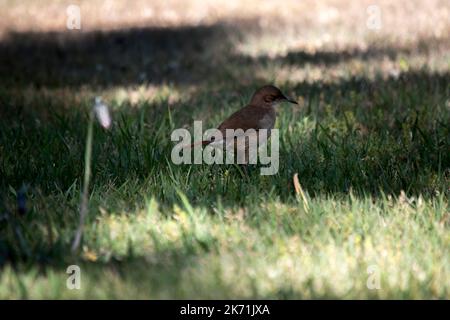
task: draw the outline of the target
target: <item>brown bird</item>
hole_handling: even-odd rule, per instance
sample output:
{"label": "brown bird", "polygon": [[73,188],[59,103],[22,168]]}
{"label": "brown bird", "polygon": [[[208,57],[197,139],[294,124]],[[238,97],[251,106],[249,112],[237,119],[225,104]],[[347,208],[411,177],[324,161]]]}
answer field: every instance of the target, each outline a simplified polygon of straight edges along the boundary
{"label": "brown bird", "polygon": [[[282,102],[289,102],[294,104],[298,104],[297,102],[287,97],[276,87],[272,85],[266,85],[257,90],[253,95],[248,105],[237,111],[219,125],[218,129],[222,134],[225,140],[227,129],[242,129],[244,132],[249,129],[254,129],[257,134],[260,129],[267,129],[267,139],[270,135],[270,130],[274,128],[276,117],[276,113],[275,106]],[[200,145],[208,145],[214,142],[214,145],[218,143],[217,141],[209,141],[205,141],[197,142],[190,145],[191,148]],[[246,159],[248,159],[248,155],[246,155]],[[259,140],[258,145],[261,143]],[[248,149],[248,144],[246,146]]]}

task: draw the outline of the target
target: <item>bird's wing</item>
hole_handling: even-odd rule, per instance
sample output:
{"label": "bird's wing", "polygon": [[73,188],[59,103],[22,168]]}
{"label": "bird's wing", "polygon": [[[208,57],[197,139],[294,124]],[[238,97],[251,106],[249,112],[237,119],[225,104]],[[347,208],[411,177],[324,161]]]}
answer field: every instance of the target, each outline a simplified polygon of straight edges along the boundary
{"label": "bird's wing", "polygon": [[233,130],[241,129],[245,131],[249,129],[253,129],[257,130],[262,129],[271,129],[264,126],[264,118],[270,115],[271,110],[266,110],[250,105],[241,109],[234,113],[228,118],[219,125],[218,129],[225,135],[225,130],[228,129],[235,129]]}

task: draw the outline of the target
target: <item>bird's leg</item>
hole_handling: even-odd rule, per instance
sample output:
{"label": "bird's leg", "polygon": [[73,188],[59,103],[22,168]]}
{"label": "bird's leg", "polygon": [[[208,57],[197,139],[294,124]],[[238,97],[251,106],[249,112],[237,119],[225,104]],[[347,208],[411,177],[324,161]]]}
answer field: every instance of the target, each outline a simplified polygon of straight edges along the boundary
{"label": "bird's leg", "polygon": [[247,177],[249,177],[249,169],[248,164],[242,164],[241,166],[242,170]]}

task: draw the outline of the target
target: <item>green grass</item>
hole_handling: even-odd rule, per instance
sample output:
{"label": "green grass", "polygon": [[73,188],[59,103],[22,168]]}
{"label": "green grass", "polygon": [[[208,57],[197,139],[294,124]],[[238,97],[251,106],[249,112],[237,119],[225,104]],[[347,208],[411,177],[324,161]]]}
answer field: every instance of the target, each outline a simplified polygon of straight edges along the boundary
{"label": "green grass", "polygon": [[[450,167],[450,60],[448,39],[403,50],[388,42],[375,43],[365,52],[341,51],[335,48],[321,52],[291,52],[285,56],[248,56],[227,50],[228,40],[220,31],[216,46],[215,26],[208,28],[140,30],[66,39],[66,46],[48,37],[25,33],[17,42],[0,42],[0,57],[5,58],[0,79],[0,298],[289,298],[413,298],[450,299],[450,210],[449,203]],[[281,104],[276,127],[280,129],[280,170],[275,176],[260,176],[255,167],[244,180],[235,166],[173,165],[170,160],[172,129],[183,127],[192,128],[194,120],[204,120],[204,128],[213,127],[247,102],[254,88],[271,82],[300,101],[299,108]],[[73,256],[70,249],[78,226],[88,117],[95,95],[101,95],[110,106],[114,122],[110,131],[94,125],[89,207],[81,250]],[[66,289],[66,268],[74,263],[81,267],[81,290]],[[16,194],[27,184],[27,212],[23,216],[16,213]],[[296,172],[306,197],[296,196],[292,180]],[[366,283],[373,278],[368,269],[379,275],[380,289],[369,289]],[[141,69],[147,72],[146,80],[136,80]],[[172,48],[179,48],[187,56],[182,60]],[[152,51],[150,66],[143,52]],[[264,39],[257,36],[253,40],[264,46]],[[204,42],[211,44],[211,52],[203,48]],[[100,61],[104,71],[95,69]],[[168,67],[170,60],[181,61]]]}
{"label": "green grass", "polygon": [[[360,89],[361,83],[356,78],[341,86],[309,87],[308,100],[300,111],[284,105],[277,125],[281,130],[280,172],[273,176],[260,176],[258,170],[253,170],[247,182],[233,166],[175,166],[170,161],[170,131],[188,118],[182,106],[168,110],[166,97],[140,103],[132,112],[117,104],[114,112],[115,124],[110,131],[95,127],[90,205],[82,252],[78,257],[70,255],[70,244],[77,228],[87,115],[91,100],[87,98],[68,111],[53,113],[39,124],[33,111],[23,109],[1,124],[1,184],[5,210],[14,211],[14,192],[24,183],[29,184],[27,214],[22,217],[11,214],[2,216],[0,243],[2,271],[0,278],[0,298],[11,298],[370,298],[449,298],[449,292],[449,209],[448,202],[449,144],[448,107],[445,99],[448,92],[448,77],[418,73],[380,83],[374,90]],[[80,264],[82,272],[82,288],[79,292],[65,289],[66,269],[69,264]],[[380,270],[380,290],[369,290],[366,285],[369,275],[366,268],[374,265]],[[304,190],[308,193],[306,207],[293,191],[292,177],[297,171]],[[237,99],[207,123],[212,126],[226,113],[239,106]],[[196,109],[208,108],[209,98],[206,93],[195,97]],[[360,105],[370,97],[373,106],[369,111]],[[288,91],[301,93],[303,86],[285,87]],[[31,102],[46,108],[46,99]],[[2,101],[11,99],[8,92],[1,92]],[[398,108],[391,110],[394,98]],[[398,198],[402,189],[407,194]]]}

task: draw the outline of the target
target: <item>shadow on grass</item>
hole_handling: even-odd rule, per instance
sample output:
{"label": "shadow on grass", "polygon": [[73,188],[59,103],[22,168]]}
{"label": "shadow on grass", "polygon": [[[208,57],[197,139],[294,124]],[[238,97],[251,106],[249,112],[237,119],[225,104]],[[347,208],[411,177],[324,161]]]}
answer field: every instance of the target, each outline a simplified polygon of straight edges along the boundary
{"label": "shadow on grass", "polygon": [[[350,188],[362,193],[375,194],[381,191],[398,194],[400,190],[432,194],[448,173],[450,162],[448,150],[450,117],[447,109],[449,74],[431,74],[426,71],[404,73],[398,78],[368,80],[363,78],[354,78],[334,83],[301,83],[286,85],[287,90],[306,98],[300,109],[280,105],[279,116],[281,165],[279,174],[268,178],[277,188],[282,199],[289,197],[283,190],[295,172],[300,173],[305,188],[313,194],[340,192],[348,192]],[[170,134],[173,129],[187,123],[191,125],[194,119],[190,109],[180,108],[167,112],[167,100],[160,103],[148,105],[139,110],[121,111],[113,116],[118,120],[112,130],[107,132],[97,128],[95,132],[93,185],[102,191],[103,185],[118,188],[132,179],[145,183],[155,184],[153,191],[159,198],[167,199],[167,193],[162,188],[162,179],[169,187],[176,178],[183,188],[199,191],[195,198],[222,194],[228,183],[205,166],[192,166],[192,177],[188,173],[188,166],[169,166],[171,150],[174,144],[170,140]],[[13,150],[2,155],[0,187],[6,191],[11,186],[17,190],[24,182],[41,189],[45,193],[66,192],[78,186],[83,170],[83,156],[86,122],[84,111],[73,109],[60,115],[55,109],[45,125],[38,124],[28,110],[22,109],[10,113],[10,121],[0,123],[0,138],[5,150]],[[211,98],[194,94],[186,105],[200,104],[199,114]],[[242,190],[234,189],[232,200],[245,199]],[[204,129],[217,124],[205,118]],[[301,128],[304,118],[309,119],[308,127]],[[148,125],[146,120],[142,123],[137,119],[151,119]],[[227,110],[224,115],[229,114],[234,110]]]}
{"label": "shadow on grass", "polygon": [[214,53],[225,48],[229,45],[225,29],[230,33],[231,25],[215,24],[169,28],[136,28],[123,30],[82,32],[74,31],[41,33],[37,32],[20,33],[10,33],[0,44],[0,73],[4,75],[0,81],[12,86],[33,85],[37,87],[56,87],[87,86],[100,87],[146,83],[159,84],[166,82],[192,83],[202,78],[206,65],[216,64],[218,58]]}
{"label": "shadow on grass", "polygon": [[301,66],[308,63],[313,64],[319,64],[327,66],[336,65],[354,59],[359,59],[363,61],[368,61],[375,59],[386,58],[390,60],[395,60],[399,57],[404,56],[408,56],[414,54],[421,54],[426,55],[431,53],[437,49],[442,49],[450,47],[450,38],[443,38],[439,39],[435,38],[422,38],[415,43],[411,43],[407,45],[403,44],[390,44],[374,43],[365,48],[354,47],[338,50],[313,50],[312,52],[304,51],[290,51],[285,56],[273,57],[263,55],[257,58],[259,63],[270,63],[279,62],[288,65],[297,65]]}
{"label": "shadow on grass", "polygon": [[[277,189],[282,200],[291,196],[283,191],[295,172],[301,174],[303,185],[311,194],[356,191],[373,195],[381,191],[398,194],[401,189],[416,193],[433,194],[449,173],[450,164],[449,143],[450,117],[447,105],[450,74],[430,73],[424,70],[404,73],[399,78],[377,79],[354,78],[333,83],[300,83],[286,85],[286,89],[306,98],[301,109],[281,106],[279,124],[281,131],[281,165],[279,174],[268,178]],[[177,180],[190,196],[190,190],[197,190],[195,198],[221,195],[227,189],[227,182],[204,166],[193,166],[191,180],[186,166],[177,167],[169,164],[171,148],[170,134],[174,127],[193,122],[191,110],[182,108],[173,110],[169,117],[166,100],[158,104],[145,106],[141,110],[121,111],[114,115],[118,122],[109,133],[97,128],[95,132],[93,185],[102,191],[102,186],[120,187],[132,179],[145,183],[156,184],[151,191],[164,201],[169,199],[160,182],[167,176],[165,183],[169,186]],[[2,154],[0,189],[7,193],[9,186],[17,190],[25,182],[47,194],[64,193],[78,186],[83,170],[83,156],[86,122],[84,110],[73,109],[61,115],[55,109],[44,125],[37,123],[31,110],[21,109],[8,113],[8,121],[0,123],[0,140],[4,150],[12,150]],[[231,201],[245,200],[245,194],[236,183]],[[194,94],[190,99],[204,108],[204,96]],[[298,128],[306,117],[311,123],[304,133]],[[213,127],[218,125],[207,119],[205,126]],[[149,124],[137,121],[151,118]],[[232,109],[223,114],[231,114]]]}
{"label": "shadow on grass", "polygon": [[317,51],[312,53],[305,51],[290,52],[285,56],[274,57],[264,56],[254,58],[235,52],[234,46],[237,41],[248,34],[259,33],[256,20],[249,19],[234,21],[224,21],[209,25],[187,26],[160,28],[151,27],[133,28],[121,30],[80,32],[76,31],[54,32],[10,32],[0,43],[0,84],[9,87],[22,87],[33,86],[37,88],[76,87],[100,87],[121,86],[141,84],[160,84],[164,83],[204,85],[214,78],[220,81],[229,76],[228,68],[242,68],[247,73],[254,73],[260,66],[274,63],[293,64],[301,66],[307,63],[326,65],[338,64],[354,58],[365,60],[387,57],[394,60],[398,55],[407,55],[414,52],[429,53],[439,47],[444,47],[450,44],[449,39],[422,39],[408,46],[373,44],[365,49],[357,48],[350,48],[339,51]]}

